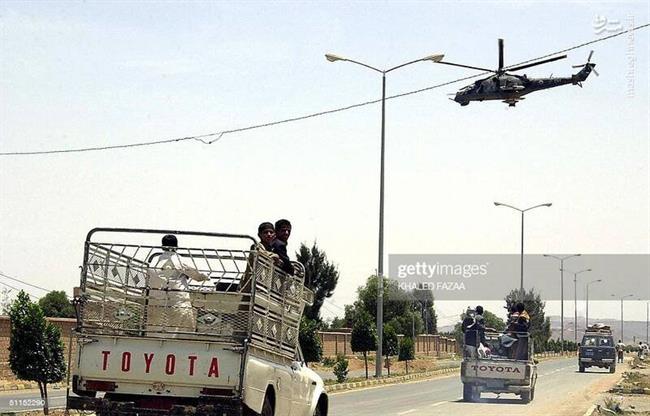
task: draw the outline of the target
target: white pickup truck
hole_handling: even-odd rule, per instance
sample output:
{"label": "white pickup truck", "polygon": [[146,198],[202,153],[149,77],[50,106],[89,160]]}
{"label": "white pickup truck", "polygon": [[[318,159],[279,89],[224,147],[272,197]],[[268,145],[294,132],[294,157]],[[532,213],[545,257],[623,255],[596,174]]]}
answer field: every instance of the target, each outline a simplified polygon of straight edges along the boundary
{"label": "white pickup truck", "polygon": [[[299,324],[304,305],[313,301],[313,293],[304,286],[304,270],[299,263],[293,263],[297,272],[291,277],[274,266],[272,260],[257,250],[247,248],[256,241],[245,235],[175,231],[98,228],[90,231],[86,240],[79,295],[76,299],[78,324],[70,344],[70,371],[72,392],[68,391],[67,409],[92,410],[101,416],[118,415],[202,415],[325,416],[328,412],[328,398],[321,378],[303,363],[298,341]],[[163,247],[158,242],[163,234],[174,234],[181,243],[179,247]],[[225,248],[203,240],[229,242]],[[96,235],[101,235],[102,241],[93,241]],[[235,242],[244,247],[234,249]]]}
{"label": "white pickup truck", "polygon": [[[461,380],[463,384],[463,400],[469,402],[480,401],[482,392],[497,393],[513,393],[518,395],[525,404],[534,399],[537,376],[537,367],[536,362],[533,358],[533,343],[528,333],[497,333],[485,332],[483,341],[488,353],[478,351],[474,348],[465,349],[464,356],[461,366]],[[516,337],[517,341],[507,348],[503,346],[504,336],[511,336],[510,341]],[[478,336],[472,338],[479,340]]]}

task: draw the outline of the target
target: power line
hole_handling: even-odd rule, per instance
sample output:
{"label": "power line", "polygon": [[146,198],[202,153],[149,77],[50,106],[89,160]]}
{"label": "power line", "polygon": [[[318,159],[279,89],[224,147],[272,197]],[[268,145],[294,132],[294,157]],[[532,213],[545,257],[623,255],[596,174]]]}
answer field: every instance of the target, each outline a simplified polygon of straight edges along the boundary
{"label": "power line", "polygon": [[[242,132],[262,128],[304,120],[345,111],[381,102],[381,98],[334,109],[314,113],[240,128],[199,135],[127,144],[66,149],[38,151],[0,152],[0,156],[14,156],[43,155],[97,151],[131,148],[195,140],[208,145],[217,141],[227,134]],[[555,52],[508,66],[506,69],[535,61],[604,41],[650,26],[647,22],[642,25],[601,38],[583,43]],[[428,91],[459,82],[483,76],[492,72],[484,72],[471,76],[465,77],[419,89],[386,97],[386,100],[395,99]]]}
{"label": "power line", "polygon": [[[22,290],[15,287],[4,282],[0,281],[0,285],[5,286],[9,288],[17,291],[19,292]],[[37,300],[39,300],[41,298],[33,294],[25,292],[28,296],[35,298]]]}
{"label": "power line", "polygon": [[49,293],[51,290],[38,286],[32,284],[8,275],[2,272],[0,272],[0,276],[4,277],[6,278],[31,287],[45,291]]}

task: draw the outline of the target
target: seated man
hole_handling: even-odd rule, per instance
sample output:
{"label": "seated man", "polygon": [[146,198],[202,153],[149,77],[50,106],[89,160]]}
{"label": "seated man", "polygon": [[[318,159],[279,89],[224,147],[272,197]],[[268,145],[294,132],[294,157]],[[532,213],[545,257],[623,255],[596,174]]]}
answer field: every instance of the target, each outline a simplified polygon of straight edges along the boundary
{"label": "seated man", "polygon": [[189,290],[189,280],[205,281],[210,278],[195,269],[184,264],[176,251],[178,246],[177,238],[173,235],[167,235],[162,238],[162,253],[151,260],[156,262],[151,264],[148,274],[149,278],[147,308],[147,331],[186,332],[194,332],[196,314],[192,307]]}
{"label": "seated man", "polygon": [[275,266],[280,266],[282,263],[280,256],[272,251],[272,243],[276,237],[275,229],[270,222],[263,222],[258,227],[258,237],[260,238],[260,242],[251,246],[251,252],[249,256],[245,272],[240,281],[240,291],[247,292],[251,292],[251,286],[253,263],[255,261],[254,252],[255,250],[260,255],[269,258]]}
{"label": "seated man", "polygon": [[285,272],[291,275],[294,275],[294,268],[288,255],[287,250],[288,239],[291,233],[292,227],[290,222],[285,219],[280,219],[275,224],[276,237],[271,244],[272,252],[278,255],[282,262],[282,263],[279,267]]}

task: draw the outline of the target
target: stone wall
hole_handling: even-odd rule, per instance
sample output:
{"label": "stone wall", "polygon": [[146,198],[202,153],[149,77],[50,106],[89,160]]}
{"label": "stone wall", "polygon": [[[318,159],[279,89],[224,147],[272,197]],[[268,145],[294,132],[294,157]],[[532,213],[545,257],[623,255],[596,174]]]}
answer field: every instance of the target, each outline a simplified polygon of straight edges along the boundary
{"label": "stone wall", "polygon": [[[418,335],[415,340],[415,344],[416,354],[443,357],[458,353],[458,347],[456,342],[453,338],[449,338],[438,335]],[[350,342],[351,338],[351,334],[349,330],[344,330],[340,332],[319,332],[319,336],[323,347],[323,357],[334,357],[339,354],[346,355],[353,355]]]}
{"label": "stone wall", "polygon": [[[8,316],[0,316],[0,380],[15,380],[15,377],[11,371],[9,365],[10,326],[10,320]],[[76,324],[76,319],[64,318],[47,318],[47,320],[58,327],[61,332],[61,337],[64,344],[64,351],[66,363],[67,365],[68,353],[68,346],[71,332]]]}

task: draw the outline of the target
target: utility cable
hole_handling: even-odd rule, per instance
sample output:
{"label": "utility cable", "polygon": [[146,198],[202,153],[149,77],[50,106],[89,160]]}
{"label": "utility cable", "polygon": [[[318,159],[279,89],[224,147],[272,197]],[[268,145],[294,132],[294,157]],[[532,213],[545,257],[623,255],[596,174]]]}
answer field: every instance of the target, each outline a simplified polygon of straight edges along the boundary
{"label": "utility cable", "polygon": [[38,289],[45,291],[49,293],[51,290],[38,286],[29,283],[13,277],[9,276],[2,272],[0,272],[0,276],[17,282]]}
{"label": "utility cable", "polygon": [[[199,135],[135,143],[115,145],[40,151],[0,152],[0,156],[48,155],[52,154],[73,153],[131,148],[195,140],[208,145],[217,141],[225,135],[299,121],[345,111],[381,102],[381,98],[338,108],[295,117],[259,124],[252,125],[240,128]],[[535,61],[604,41],[650,26],[650,22],[642,25],[601,38],[586,42],[555,52],[508,66],[506,69]],[[403,97],[435,89],[462,81],[484,76],[493,72],[485,72],[465,77],[419,89],[386,97],[387,100]]]}

